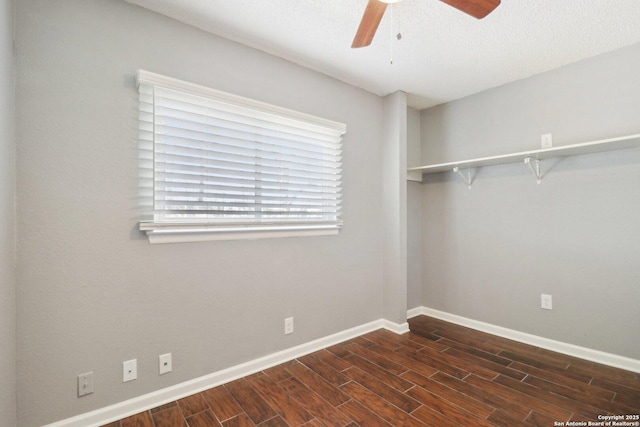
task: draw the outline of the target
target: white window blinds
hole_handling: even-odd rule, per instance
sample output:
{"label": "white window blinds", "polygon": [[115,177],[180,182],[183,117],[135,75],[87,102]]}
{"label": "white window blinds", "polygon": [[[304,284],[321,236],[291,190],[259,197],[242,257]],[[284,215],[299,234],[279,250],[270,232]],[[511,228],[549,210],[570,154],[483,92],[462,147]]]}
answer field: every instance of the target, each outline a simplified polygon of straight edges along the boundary
{"label": "white window blinds", "polygon": [[153,220],[140,225],[145,231],[194,228],[212,230],[339,228],[341,224],[340,216],[341,188],[341,141],[346,129],[345,125],[139,70],[138,75],[140,118],[140,138],[152,144]]}

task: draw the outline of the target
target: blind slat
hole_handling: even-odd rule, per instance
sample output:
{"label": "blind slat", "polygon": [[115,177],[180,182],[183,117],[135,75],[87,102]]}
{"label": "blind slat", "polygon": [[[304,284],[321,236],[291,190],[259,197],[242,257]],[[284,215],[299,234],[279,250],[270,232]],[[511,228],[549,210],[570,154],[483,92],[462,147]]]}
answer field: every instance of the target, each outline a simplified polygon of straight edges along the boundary
{"label": "blind slat", "polygon": [[317,160],[313,163],[309,160],[286,156],[277,159],[272,153],[264,153],[257,150],[252,152],[240,153],[232,153],[212,150],[177,147],[162,139],[160,143],[156,142],[156,153],[161,154],[163,158],[188,159],[194,159],[223,161],[241,164],[283,167],[295,169],[322,172],[326,170],[333,170],[341,166],[341,162],[328,159],[323,161]]}
{"label": "blind slat", "polygon": [[[260,138],[254,135],[245,135],[233,137],[209,133],[189,131],[177,131],[174,129],[168,129],[165,125],[156,125],[156,135],[158,135],[158,142],[166,141],[170,141],[172,146],[212,151],[214,150],[213,144],[215,144],[216,151],[225,152],[254,152],[259,151],[266,155],[270,153],[277,154],[281,156],[286,155],[293,157],[299,158],[303,161],[316,161],[319,157],[328,159],[341,157],[341,151],[330,149],[325,149],[321,151],[313,151],[285,146],[280,146],[263,142],[264,138]],[[251,139],[242,139],[247,137]]]}
{"label": "blind slat", "polygon": [[333,193],[311,193],[271,190],[258,188],[248,188],[231,190],[226,188],[207,186],[206,190],[198,191],[184,191],[187,189],[172,189],[161,191],[155,191],[155,197],[159,200],[165,200],[171,198],[177,197],[201,199],[212,199],[233,198],[238,199],[255,198],[257,194],[261,197],[267,197],[272,200],[278,200],[282,201],[293,200],[297,200],[317,202],[328,201],[337,201],[341,199]]}
{"label": "blind slat", "polygon": [[262,127],[260,122],[245,122],[227,114],[218,114],[214,110],[212,115],[204,111],[179,110],[176,105],[169,106],[156,103],[155,108],[156,121],[161,124],[173,124],[176,128],[193,129],[208,127],[214,127],[222,131],[238,131],[243,133],[270,136],[277,140],[279,145],[293,145],[300,146],[309,145],[310,150],[320,147],[333,148],[336,144],[334,138],[328,135],[307,131],[301,132],[297,129],[284,127],[272,128]]}
{"label": "blind slat", "polygon": [[[249,176],[243,176],[227,177],[231,175],[223,175],[219,176],[213,175],[196,174],[190,175],[184,171],[178,179],[171,173],[166,174],[159,170],[154,171],[155,180],[159,183],[164,182],[166,186],[180,186],[197,189],[202,188],[202,185],[220,185],[225,184],[232,188],[244,188],[248,185],[255,185],[256,180]],[[319,191],[323,189],[327,192],[338,192],[333,188],[339,186],[339,177],[332,179],[317,179],[313,180],[295,177],[280,175],[262,175],[260,183],[266,188],[275,188],[292,189],[306,191]],[[162,191],[159,186],[157,191]]]}
{"label": "blind slat", "polygon": [[[178,175],[182,174],[183,167],[195,167],[201,170],[195,173],[203,175],[208,172],[223,171],[233,171],[238,175],[253,176],[256,180],[260,180],[260,175],[288,176],[311,180],[322,180],[329,181],[336,178],[335,169],[315,170],[274,166],[258,165],[253,164],[236,162],[228,160],[216,160],[206,159],[206,163],[187,163],[194,158],[182,156],[166,156],[161,153],[156,153],[156,170],[163,173]],[[181,161],[174,161],[178,157]],[[191,172],[195,172],[192,168]]]}

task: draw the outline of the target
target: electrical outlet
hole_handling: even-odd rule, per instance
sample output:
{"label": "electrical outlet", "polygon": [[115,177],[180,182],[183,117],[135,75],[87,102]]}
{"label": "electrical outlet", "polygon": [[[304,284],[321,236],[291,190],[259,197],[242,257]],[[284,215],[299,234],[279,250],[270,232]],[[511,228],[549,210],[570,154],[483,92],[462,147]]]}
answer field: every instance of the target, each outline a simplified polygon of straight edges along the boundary
{"label": "electrical outlet", "polygon": [[541,308],[543,309],[552,310],[552,296],[550,295],[545,294],[541,294]]}
{"label": "electrical outlet", "polygon": [[550,148],[552,148],[552,134],[548,133],[550,134],[545,134],[541,135],[541,145],[543,149]]}
{"label": "electrical outlet", "polygon": [[137,359],[131,359],[133,360],[125,361],[123,363],[123,382],[126,382],[134,380],[137,378]]}
{"label": "electrical outlet", "polygon": [[284,331],[285,335],[290,334],[292,334],[294,331],[294,322],[293,324],[294,318],[292,317],[288,317],[290,318],[285,318],[284,325]]}
{"label": "electrical outlet", "polygon": [[162,375],[168,373],[172,371],[172,358],[171,353],[165,353],[167,354],[160,355],[159,358],[159,375]]}
{"label": "electrical outlet", "polygon": [[78,397],[81,397],[90,394],[94,392],[94,381],[93,372],[88,372],[78,376]]}

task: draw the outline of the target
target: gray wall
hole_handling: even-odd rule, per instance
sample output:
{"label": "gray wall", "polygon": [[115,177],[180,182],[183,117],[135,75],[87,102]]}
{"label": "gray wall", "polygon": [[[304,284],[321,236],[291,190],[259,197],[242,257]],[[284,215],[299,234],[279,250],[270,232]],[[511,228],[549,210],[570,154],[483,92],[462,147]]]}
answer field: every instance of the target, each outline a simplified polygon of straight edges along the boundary
{"label": "gray wall", "polygon": [[383,154],[383,162],[381,166],[381,173],[383,180],[383,211],[385,228],[382,229],[384,245],[383,253],[384,259],[383,318],[402,325],[406,321],[407,309],[407,190],[406,182],[407,156],[407,113],[406,94],[402,92],[396,92],[384,97]]}
{"label": "gray wall", "polygon": [[12,2],[8,0],[0,0],[0,7],[0,202],[0,419],[3,426],[11,427],[16,425],[16,361],[15,256],[15,176],[16,172],[14,124],[14,98]]}
{"label": "gray wall", "polygon": [[[407,181],[407,296],[407,309],[415,308],[422,305],[422,245],[421,234],[422,212],[422,190],[420,182]],[[407,108],[407,167],[421,166],[420,127],[420,112],[412,108]]]}
{"label": "gray wall", "polygon": [[[524,163],[477,169],[471,191],[454,173],[429,175],[422,186],[423,206],[423,305],[470,318],[565,342],[639,359],[640,295],[640,220],[640,149],[580,156],[542,162],[543,180],[539,185]],[[553,132],[554,146],[640,133],[640,44],[623,49],[423,111],[421,118],[423,163],[435,163],[540,148],[540,134]],[[553,294],[554,311],[540,310],[540,293]]]}
{"label": "gray wall", "polygon": [[407,181],[407,309],[411,309],[419,307],[423,305],[422,290],[422,270],[423,266],[422,249],[422,240],[421,231],[423,218],[422,215],[422,190],[420,182]]}
{"label": "gray wall", "polygon": [[[18,390],[20,426],[28,427],[40,425],[95,409],[381,318],[383,264],[382,235],[381,127],[384,104],[379,97],[319,74],[120,1],[108,0],[23,0],[16,5],[17,56],[18,224],[19,235],[18,254]],[[164,245],[151,245],[137,229],[136,115],[137,97],[133,74],[140,68],[346,123],[349,129],[344,139],[344,227],[338,236]],[[95,394],[76,398],[76,375],[91,370],[95,372]],[[138,358],[138,380],[122,384],[121,361]],[[159,377],[157,373],[158,354],[173,352],[173,373]],[[283,336],[283,318],[295,316],[295,334]]]}

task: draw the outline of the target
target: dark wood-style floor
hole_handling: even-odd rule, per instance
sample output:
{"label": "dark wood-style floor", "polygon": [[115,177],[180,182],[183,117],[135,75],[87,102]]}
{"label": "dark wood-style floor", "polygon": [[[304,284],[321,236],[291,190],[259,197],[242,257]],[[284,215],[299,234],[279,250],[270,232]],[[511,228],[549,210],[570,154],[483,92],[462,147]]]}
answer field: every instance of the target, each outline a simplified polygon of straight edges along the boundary
{"label": "dark wood-style floor", "polygon": [[409,320],[412,332],[400,336],[382,329],[233,382],[110,424],[107,427],[306,426],[547,426],[569,421],[599,421],[598,415],[640,415],[640,374],[600,365],[483,333],[424,316]]}

